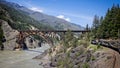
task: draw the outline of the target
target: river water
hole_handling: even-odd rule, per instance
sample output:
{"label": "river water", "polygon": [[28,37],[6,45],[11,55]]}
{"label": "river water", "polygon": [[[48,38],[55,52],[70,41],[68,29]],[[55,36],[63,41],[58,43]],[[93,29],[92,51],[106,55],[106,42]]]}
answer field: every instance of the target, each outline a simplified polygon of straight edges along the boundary
{"label": "river water", "polygon": [[40,61],[36,59],[31,59],[34,57],[41,54],[43,52],[47,49],[51,47],[48,46],[50,45],[44,44],[42,47],[34,49],[32,49],[24,51],[0,51],[0,68],[43,68],[43,67],[39,65]]}

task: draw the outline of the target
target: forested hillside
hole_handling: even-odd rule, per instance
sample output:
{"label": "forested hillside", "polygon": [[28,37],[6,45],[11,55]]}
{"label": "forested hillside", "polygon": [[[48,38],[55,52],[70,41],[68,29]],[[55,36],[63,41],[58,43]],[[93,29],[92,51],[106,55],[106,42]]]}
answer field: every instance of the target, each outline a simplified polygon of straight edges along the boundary
{"label": "forested hillside", "polygon": [[120,9],[119,5],[113,5],[112,8],[108,9],[107,13],[106,13],[105,17],[103,17],[99,18],[99,17],[95,15],[93,23],[92,31],[95,37],[98,38],[115,38],[113,39],[117,38],[120,38]]}
{"label": "forested hillside", "polygon": [[[24,6],[20,6],[19,4],[11,2],[9,2],[5,0],[0,0],[0,3],[3,9],[4,9],[10,14],[11,18],[15,20],[15,22],[16,22],[24,26],[26,25],[26,27],[22,27],[22,28],[29,29],[27,28],[31,26],[27,24],[31,23],[29,24],[31,24],[32,21],[32,26],[33,24],[36,28],[37,27],[39,26],[40,30],[42,28],[46,29],[50,29],[52,28],[61,30],[60,29],[64,30],[62,29],[67,30],[67,29],[76,30],[83,29],[85,28],[79,25],[73,24],[72,23],[67,21],[63,19],[58,18],[54,16],[49,15],[39,12],[34,11]],[[16,27],[14,28],[20,28],[20,26],[19,26],[15,24],[15,26],[18,26]],[[46,26],[50,26],[51,27],[46,27]],[[12,11],[9,10],[13,9],[12,10]],[[38,25],[36,25],[37,23]],[[34,21],[34,24],[33,23]]]}
{"label": "forested hillside", "polygon": [[16,8],[10,7],[7,5],[1,2],[0,3],[0,11],[1,9],[0,14],[0,19],[2,19],[8,22],[10,26],[14,29],[23,30],[30,29],[31,27],[32,26],[38,29],[47,29],[45,30],[49,29],[53,29],[53,28],[47,25],[44,25],[35,20],[27,15],[25,12],[18,10],[14,9]]}

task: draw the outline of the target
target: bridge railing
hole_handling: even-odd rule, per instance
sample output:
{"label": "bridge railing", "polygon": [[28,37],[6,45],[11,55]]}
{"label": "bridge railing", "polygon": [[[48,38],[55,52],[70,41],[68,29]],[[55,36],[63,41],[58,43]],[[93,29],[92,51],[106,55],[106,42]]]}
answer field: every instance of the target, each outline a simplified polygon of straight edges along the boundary
{"label": "bridge railing", "polygon": [[[68,30],[17,30],[20,32],[67,32]],[[72,32],[90,32],[90,30],[70,30]]]}

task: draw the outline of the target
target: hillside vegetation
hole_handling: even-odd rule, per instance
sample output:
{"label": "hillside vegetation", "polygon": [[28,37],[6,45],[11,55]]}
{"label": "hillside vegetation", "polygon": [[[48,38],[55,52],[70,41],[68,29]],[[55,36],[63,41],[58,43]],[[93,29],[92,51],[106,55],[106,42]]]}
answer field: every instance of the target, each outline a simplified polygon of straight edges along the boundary
{"label": "hillside vegetation", "polygon": [[13,29],[22,30],[30,29],[31,27],[32,26],[39,29],[47,29],[45,30],[49,29],[53,29],[53,28],[47,25],[44,25],[35,20],[27,15],[25,12],[18,10],[14,9],[16,8],[10,7],[7,5],[1,2],[0,3],[0,9],[3,11],[0,12],[1,16],[0,14],[0,19],[2,19],[8,22],[9,24]]}
{"label": "hillside vegetation", "polygon": [[100,19],[97,15],[95,15],[93,23],[92,32],[93,32],[93,36],[96,38],[112,38],[117,39],[115,38],[120,38],[120,9],[119,5],[113,5],[112,8],[108,9],[107,13],[106,13],[105,17],[101,17]]}
{"label": "hillside vegetation", "polygon": [[[38,25],[41,30],[41,28],[48,29],[54,29],[52,28],[62,30],[64,29],[65,30],[69,29],[74,30],[78,30],[82,29],[81,30],[85,28],[79,25],[74,24],[63,19],[58,18],[54,16],[49,15],[39,12],[38,12],[31,10],[28,8],[24,6],[20,6],[19,4],[11,2],[9,2],[5,0],[0,0],[0,3],[2,7],[3,8],[9,13],[11,18],[17,23],[22,24],[20,25],[27,26],[23,28],[29,29],[27,28],[31,26],[27,24],[29,24],[29,23],[33,25],[38,28]],[[17,27],[14,28],[19,28],[21,27],[15,24]]]}

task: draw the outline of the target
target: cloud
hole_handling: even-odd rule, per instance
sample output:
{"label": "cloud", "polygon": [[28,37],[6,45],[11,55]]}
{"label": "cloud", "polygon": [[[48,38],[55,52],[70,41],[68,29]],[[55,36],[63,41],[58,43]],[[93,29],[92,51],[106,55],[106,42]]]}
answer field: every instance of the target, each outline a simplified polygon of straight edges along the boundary
{"label": "cloud", "polygon": [[83,14],[85,15],[81,14],[77,14],[69,13],[62,13],[62,14],[72,17],[79,18],[83,20],[92,21],[93,19],[93,17],[88,15]]}
{"label": "cloud", "polygon": [[70,18],[70,21],[73,21],[73,19],[77,19],[75,20],[80,21],[82,22],[82,20],[87,21],[90,23],[93,21],[93,16],[91,15],[82,14],[78,13],[80,14],[66,12],[62,12],[61,10],[61,12],[49,10],[48,9],[47,13],[56,14],[56,15],[59,14],[63,14],[56,17],[60,17],[60,18],[64,16],[66,16]]}
{"label": "cloud", "polygon": [[66,18],[65,20],[70,22],[71,21],[70,18]]}
{"label": "cloud", "polygon": [[39,12],[43,12],[43,10],[35,7],[33,7],[29,9],[31,9],[31,10]]}
{"label": "cloud", "polygon": [[67,18],[63,15],[58,15],[57,18],[63,19],[69,22],[71,21],[70,18]]}

